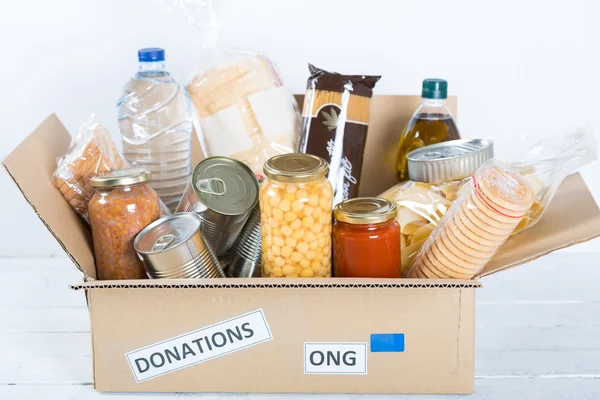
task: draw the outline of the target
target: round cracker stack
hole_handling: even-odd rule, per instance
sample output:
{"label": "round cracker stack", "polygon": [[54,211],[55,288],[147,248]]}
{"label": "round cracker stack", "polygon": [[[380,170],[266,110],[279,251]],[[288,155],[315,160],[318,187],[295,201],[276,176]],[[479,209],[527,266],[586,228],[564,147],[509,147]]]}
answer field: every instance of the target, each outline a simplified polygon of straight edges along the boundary
{"label": "round cracker stack", "polygon": [[441,223],[435,230],[421,250],[407,274],[409,278],[449,279],[471,279],[479,273],[508,238],[533,204],[533,193],[520,175],[494,161],[481,167],[474,176],[471,188],[459,199],[455,202]]}

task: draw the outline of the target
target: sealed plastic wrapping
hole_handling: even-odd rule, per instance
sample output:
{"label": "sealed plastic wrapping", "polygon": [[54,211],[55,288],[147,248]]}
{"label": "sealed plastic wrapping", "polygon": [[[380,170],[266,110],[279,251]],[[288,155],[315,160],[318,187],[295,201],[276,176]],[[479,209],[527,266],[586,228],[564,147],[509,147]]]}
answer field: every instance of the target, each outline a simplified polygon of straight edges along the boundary
{"label": "sealed plastic wrapping", "polygon": [[396,185],[379,195],[379,196],[395,203],[398,208],[397,220],[401,228],[400,234],[401,262],[403,273],[407,269],[430,234],[446,213],[451,206],[454,200],[458,198],[460,191],[470,179],[470,177],[459,181],[454,181],[435,184],[411,181],[407,181]]}
{"label": "sealed plastic wrapping", "polygon": [[521,140],[524,151],[513,156],[509,161],[510,165],[522,175],[533,191],[534,195],[534,202],[524,218],[516,229],[514,233],[533,226],[539,221],[561,183],[565,177],[597,159],[597,146],[590,123],[582,126],[573,128],[563,133],[549,137],[539,138],[527,137]]}
{"label": "sealed plastic wrapping", "polygon": [[264,163],[274,155],[296,152],[301,127],[300,112],[296,101],[291,92],[286,88],[274,63],[265,56],[254,52],[235,50],[217,42],[215,29],[217,20],[211,1],[182,3],[190,21],[198,28],[205,37],[205,42],[200,55],[200,61],[188,82],[187,88],[196,110],[195,126],[200,135],[200,141],[205,157],[216,156],[227,156],[241,161],[248,165],[256,175],[261,175]]}
{"label": "sealed plastic wrapping", "polygon": [[105,127],[95,121],[95,116],[91,115],[87,121],[81,126],[77,134],[73,139],[67,154],[57,159],[57,167],[53,175],[53,182],[73,208],[89,222],[88,215],[88,204],[95,191],[89,183],[90,178],[102,172],[128,168],[129,164],[118,151]]}
{"label": "sealed plastic wrapping", "polygon": [[471,177],[483,163],[493,157],[494,150],[492,141],[479,139],[461,139],[430,145],[413,151],[407,156],[408,175],[411,180],[399,183],[386,191],[379,196],[394,202],[398,209],[397,220],[401,227],[401,263],[403,271],[406,270],[431,232],[440,221]]}
{"label": "sealed plastic wrapping", "polygon": [[309,64],[310,75],[307,82],[307,89],[302,112],[303,121],[300,151],[321,157],[329,163],[329,171],[328,178],[334,190],[334,206],[341,202],[358,196],[364,153],[365,152],[370,114],[370,105],[373,89],[381,76],[347,75],[326,71]]}
{"label": "sealed plastic wrapping", "polygon": [[471,279],[477,276],[511,234],[527,213],[534,201],[534,194],[522,176],[507,164],[491,159],[480,167],[467,184],[459,197],[454,203],[423,245],[407,273],[408,278],[450,279]]}

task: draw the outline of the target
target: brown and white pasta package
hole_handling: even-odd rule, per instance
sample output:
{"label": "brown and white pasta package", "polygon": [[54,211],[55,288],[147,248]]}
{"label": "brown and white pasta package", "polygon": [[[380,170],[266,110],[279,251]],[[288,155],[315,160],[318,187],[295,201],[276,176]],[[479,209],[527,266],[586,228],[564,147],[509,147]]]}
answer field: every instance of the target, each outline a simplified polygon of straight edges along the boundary
{"label": "brown and white pasta package", "polygon": [[328,178],[334,190],[334,205],[351,198],[357,197],[359,188],[370,114],[370,104],[373,88],[381,76],[344,75],[323,70],[309,64],[310,76],[307,83],[307,89],[302,112],[303,121],[300,148],[301,152],[320,156],[330,164]]}
{"label": "brown and white pasta package", "polygon": [[273,156],[296,151],[300,130],[300,113],[296,102],[291,92],[284,85],[275,65],[267,57],[257,54],[230,54],[224,51],[224,54],[229,54],[231,61],[211,68],[205,72],[197,73],[188,84],[188,89],[197,113],[196,128],[201,134],[201,144],[206,157],[213,156],[227,156],[241,161],[248,165],[256,175],[261,175],[264,162]]}
{"label": "brown and white pasta package", "polygon": [[533,203],[534,197],[532,190],[519,173],[506,164],[500,162],[495,159],[491,159],[480,167],[467,184],[468,185],[451,207],[420,250],[407,273],[408,278],[451,279],[471,279],[477,276],[498,250],[502,246],[525,216]]}
{"label": "brown and white pasta package", "polygon": [[90,178],[102,172],[128,168],[129,164],[118,151],[107,130],[101,124],[97,123],[92,115],[81,127],[78,133],[73,139],[67,154],[57,159],[57,167],[53,175],[53,182],[73,208],[88,221],[88,203],[92,196],[94,191],[89,182]]}

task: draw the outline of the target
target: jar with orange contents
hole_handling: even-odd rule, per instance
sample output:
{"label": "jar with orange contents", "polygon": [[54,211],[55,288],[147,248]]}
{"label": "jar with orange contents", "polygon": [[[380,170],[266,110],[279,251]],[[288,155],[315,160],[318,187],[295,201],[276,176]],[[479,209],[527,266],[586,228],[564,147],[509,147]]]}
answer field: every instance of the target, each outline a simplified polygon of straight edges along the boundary
{"label": "jar with orange contents", "polygon": [[331,235],[333,190],[326,177],[328,170],[327,163],[322,158],[307,154],[292,153],[273,157],[265,163],[264,170],[266,177],[260,188],[259,199],[261,212],[263,277],[331,277]]}
{"label": "jar with orange contents", "polygon": [[91,178],[90,182],[95,192],[89,203],[89,215],[92,231],[94,245],[97,275],[99,280],[128,279],[142,279],[147,278],[146,272],[142,262],[138,257],[134,248],[133,243],[137,234],[148,225],[159,218],[160,211],[158,194],[147,184],[150,173],[143,169],[128,169],[107,172]]}
{"label": "jar with orange contents", "polygon": [[394,203],[386,199],[374,197],[349,199],[337,205],[334,210],[335,222],[333,229],[333,250],[334,273],[336,277],[394,278],[400,278],[402,274],[400,260],[400,227],[396,220],[397,208]]}

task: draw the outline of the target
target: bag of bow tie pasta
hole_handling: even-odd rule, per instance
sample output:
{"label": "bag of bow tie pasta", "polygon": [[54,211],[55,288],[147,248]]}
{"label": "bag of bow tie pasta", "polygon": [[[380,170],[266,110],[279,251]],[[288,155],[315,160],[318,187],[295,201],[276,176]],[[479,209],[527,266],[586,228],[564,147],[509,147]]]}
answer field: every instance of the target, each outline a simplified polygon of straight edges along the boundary
{"label": "bag of bow tie pasta", "polygon": [[301,124],[299,108],[293,95],[284,85],[280,74],[274,63],[264,55],[249,51],[232,49],[219,42],[216,32],[218,21],[212,0],[204,1],[185,1],[180,3],[187,14],[190,21],[200,32],[204,40],[198,63],[187,83],[187,88],[196,110],[195,127],[200,134],[200,141],[205,157],[216,156],[227,156],[241,161],[248,165],[256,175],[262,176],[264,162],[275,155],[296,152]]}

